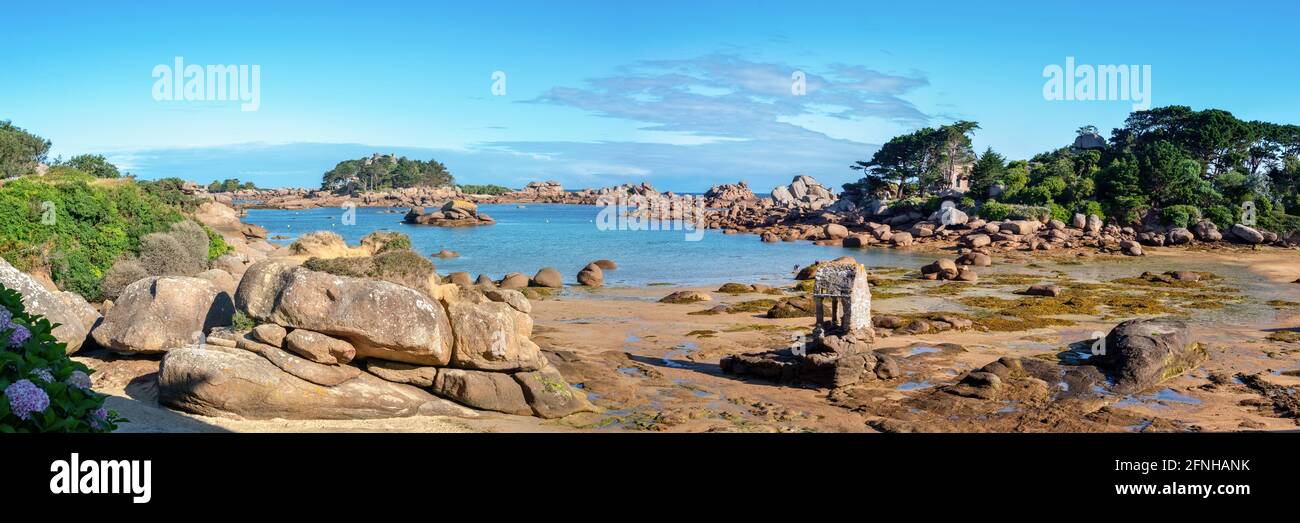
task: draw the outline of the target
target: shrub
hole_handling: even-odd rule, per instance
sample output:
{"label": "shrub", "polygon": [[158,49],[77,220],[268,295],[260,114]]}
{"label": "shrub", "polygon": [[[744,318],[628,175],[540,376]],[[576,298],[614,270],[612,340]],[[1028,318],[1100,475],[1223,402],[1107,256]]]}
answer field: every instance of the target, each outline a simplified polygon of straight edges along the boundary
{"label": "shrub", "polygon": [[234,250],[234,248],[225,242],[224,238],[219,233],[206,226],[202,227],[208,239],[208,246],[207,257],[208,261],[214,260],[225,254]]}
{"label": "shrub", "polygon": [[466,194],[493,195],[503,195],[511,192],[511,189],[503,186],[489,184],[485,185],[465,184],[467,185],[460,185],[459,189]]}
{"label": "shrub", "polygon": [[199,198],[184,192],[185,181],[179,178],[172,177],[151,181],[138,181],[138,185],[147,193],[170,206],[181,209],[187,212],[194,212],[202,202]]}
{"label": "shrub", "polygon": [[1055,203],[1048,204],[1050,214],[1052,219],[1067,223],[1072,219],[1072,214],[1069,210],[1062,206]]}
{"label": "shrub", "polygon": [[171,224],[184,219],[180,212],[129,180],[97,180],[79,171],[51,169],[51,174],[41,178],[22,178],[0,186],[0,254],[20,270],[27,272],[47,267],[55,283],[65,290],[75,292],[94,302],[100,295],[100,280],[117,260],[139,252],[142,237],[152,233],[169,230]]}
{"label": "shrub", "polygon": [[26,313],[20,294],[0,285],[0,334],[0,342],[5,346],[0,351],[0,388],[5,396],[0,403],[0,432],[111,432],[117,428],[117,423],[125,421],[115,412],[104,408],[105,396],[91,390],[90,368],[67,357],[65,344],[57,341],[51,333],[52,325],[46,318]]}
{"label": "shrub", "polygon": [[1040,220],[1051,217],[1053,213],[1049,207],[1012,204],[1005,204],[989,199],[980,209],[979,216],[984,219],[992,221],[1009,220]]}
{"label": "shrub", "polygon": [[313,253],[338,251],[343,252],[349,250],[346,241],[339,235],[331,231],[313,231],[313,232],[305,234],[296,239],[289,247],[290,251],[294,254],[299,255],[304,255]]}
{"label": "shrub", "polygon": [[100,291],[103,299],[118,299],[125,287],[136,281],[151,276],[141,263],[136,258],[126,258],[114,264],[104,276],[100,283]]}
{"label": "shrub", "polygon": [[1095,215],[1099,217],[1104,217],[1105,213],[1100,203],[1090,200],[1087,200],[1076,203],[1075,212],[1087,216]]}
{"label": "shrub", "polygon": [[334,275],[361,278],[372,278],[390,282],[426,292],[431,276],[435,275],[435,264],[414,251],[404,250],[390,250],[374,256],[326,258],[310,258],[302,265],[307,269],[329,273]]}
{"label": "shrub", "polygon": [[1199,209],[1194,206],[1188,205],[1171,205],[1160,210],[1159,215],[1160,222],[1165,225],[1170,226],[1187,228],[1201,219],[1201,213]]}
{"label": "shrub", "polygon": [[373,253],[378,254],[393,250],[410,250],[412,245],[409,235],[397,232],[381,231],[375,231],[362,238],[360,243],[364,247],[368,247]]}
{"label": "shrub", "polygon": [[1010,206],[1000,203],[994,200],[989,200],[982,205],[979,211],[979,216],[984,219],[991,221],[997,221],[1006,220],[1010,213]]}
{"label": "shrub", "polygon": [[232,317],[232,321],[231,328],[236,331],[247,331],[252,329],[257,326],[257,322],[244,313],[243,311],[237,310]]}
{"label": "shrub", "polygon": [[1300,229],[1300,216],[1289,215],[1284,213],[1275,211],[1269,214],[1259,216],[1257,223],[1263,229],[1277,233],[1285,236]]}
{"label": "shrub", "polygon": [[64,165],[98,178],[106,178],[115,179],[121,176],[119,169],[102,155],[96,155],[84,154],[70,158]]}
{"label": "shrub", "polygon": [[1239,222],[1239,217],[1231,208],[1220,205],[1216,205],[1209,208],[1204,216],[1213,222],[1221,229],[1225,230],[1229,228],[1234,224]]}
{"label": "shrub", "polygon": [[206,233],[189,222],[182,222],[176,225],[187,223],[192,225],[178,227],[167,233],[155,233],[147,235],[141,240],[140,261],[147,273],[151,276],[178,275],[183,276],[191,276],[205,269],[207,265],[209,247]]}
{"label": "shrub", "polygon": [[18,176],[26,174],[35,168],[37,164],[43,161],[51,145],[51,142],[13,125],[7,120],[0,120],[0,178]]}

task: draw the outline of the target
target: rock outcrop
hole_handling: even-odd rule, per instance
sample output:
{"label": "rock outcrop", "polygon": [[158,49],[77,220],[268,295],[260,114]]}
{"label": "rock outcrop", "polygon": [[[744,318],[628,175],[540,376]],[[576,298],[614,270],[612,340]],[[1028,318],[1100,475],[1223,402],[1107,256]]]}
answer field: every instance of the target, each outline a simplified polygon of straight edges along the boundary
{"label": "rock outcrop", "polygon": [[339,276],[309,270],[286,261],[266,260],[249,268],[236,293],[235,304],[253,319],[296,329],[307,329],[347,341],[355,347],[357,355],[427,365],[444,365],[450,362],[452,345],[450,328],[445,309],[420,291],[389,282]]}
{"label": "rock outcrop", "polygon": [[1095,357],[1098,365],[1109,370],[1117,392],[1131,393],[1148,390],[1162,382],[1195,368],[1205,359],[1206,353],[1199,343],[1193,341],[1187,324],[1180,320],[1168,318],[1126,320],[1114,328],[1105,339],[1104,353]]}
{"label": "rock outcrop", "polygon": [[819,210],[835,203],[835,195],[831,190],[823,186],[810,176],[801,175],[794,177],[790,185],[774,187],[772,191],[770,198],[775,205],[779,207]]}
{"label": "rock outcrop", "polygon": [[265,358],[248,350],[210,345],[171,350],[163,360],[158,377],[160,404],[203,415],[257,419],[369,419],[408,416],[418,414],[456,414],[457,408],[429,393],[414,386],[391,382],[365,373],[334,386],[321,386],[285,372]]}
{"label": "rock outcrop", "polygon": [[230,295],[207,281],[199,278],[175,276],[162,276],[142,279],[127,286],[104,318],[103,323],[93,331],[93,339],[103,347],[122,353],[154,354],[163,353],[176,348],[200,343],[207,332],[216,327],[229,325],[235,310]]}
{"label": "rock outcrop", "polygon": [[43,316],[53,324],[57,324],[52,333],[58,341],[67,344],[66,353],[73,353],[83,345],[91,328],[94,327],[97,314],[93,312],[93,306],[87,311],[84,299],[67,297],[52,292],[31,276],[18,270],[0,257],[0,284],[21,294],[25,308],[29,313]]}
{"label": "rock outcrop", "polygon": [[496,222],[489,216],[479,212],[476,204],[465,200],[451,200],[446,203],[437,211],[427,212],[421,207],[413,207],[404,217],[404,222],[410,224],[433,225],[447,227],[455,227],[485,225],[490,225]]}
{"label": "rock outcrop", "polygon": [[519,291],[499,289],[480,290],[455,284],[436,285],[427,292],[385,281],[332,275],[299,266],[295,259],[267,259],[249,267],[234,300],[243,313],[262,323],[247,333],[215,328],[205,344],[170,350],[165,356],[159,382],[163,404],[200,414],[255,418],[377,418],[423,414],[475,416],[470,408],[554,418],[594,408],[582,392],[570,386],[530,339],[533,325],[528,301]]}

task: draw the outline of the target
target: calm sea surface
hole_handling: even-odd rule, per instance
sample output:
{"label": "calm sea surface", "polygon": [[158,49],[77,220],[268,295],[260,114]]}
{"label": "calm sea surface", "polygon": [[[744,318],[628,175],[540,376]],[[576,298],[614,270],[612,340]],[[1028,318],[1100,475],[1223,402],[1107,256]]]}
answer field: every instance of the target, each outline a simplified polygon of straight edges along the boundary
{"label": "calm sea surface", "polygon": [[397,231],[410,235],[415,251],[428,255],[449,248],[462,256],[452,259],[433,259],[440,273],[466,271],[476,276],[483,272],[496,279],[511,271],[533,275],[540,267],[556,267],[571,284],[582,267],[596,259],[613,259],[620,269],[605,272],[606,286],[641,286],[651,283],[670,283],[676,285],[708,285],[733,281],[750,283],[789,284],[793,267],[849,254],[869,267],[917,267],[934,259],[886,249],[848,249],[816,246],[806,242],[761,243],[756,235],[726,235],[714,230],[706,231],[700,241],[687,241],[687,231],[661,231],[598,230],[596,220],[600,207],[550,204],[530,204],[521,209],[512,204],[479,206],[497,221],[496,225],[458,228],[403,224],[402,217],[407,209],[357,208],[355,225],[342,224],[343,209],[325,208],[302,210],[249,210],[245,221],[265,227],[273,238],[278,235],[289,237],[272,242],[286,245],[299,235],[318,230],[333,230],[355,246],[364,235],[376,230]]}

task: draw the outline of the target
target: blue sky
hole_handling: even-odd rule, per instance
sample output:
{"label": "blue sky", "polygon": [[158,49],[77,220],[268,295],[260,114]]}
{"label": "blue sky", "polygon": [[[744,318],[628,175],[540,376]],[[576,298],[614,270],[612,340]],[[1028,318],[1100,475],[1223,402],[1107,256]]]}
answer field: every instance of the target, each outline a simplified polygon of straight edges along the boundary
{"label": "blue sky", "polygon": [[[1300,15],[1296,1],[1258,2],[1248,8],[1226,8],[1219,2],[773,2],[716,0],[687,2],[394,2],[375,0],[364,2],[129,2],[20,2],[0,12],[7,50],[0,55],[0,116],[54,141],[53,156],[100,152],[141,177],[177,176],[200,181],[236,177],[267,186],[312,186],[338,161],[379,151],[444,161],[460,182],[520,186],[533,179],[557,179],[572,188],[649,181],[661,189],[700,192],[712,184],[745,180],[762,192],[803,173],[836,187],[857,177],[847,166],[870,155],[888,137],[917,128],[964,119],[981,122],[974,142],[1017,159],[1067,144],[1078,126],[1117,127],[1132,108],[1129,101],[1048,101],[1043,98],[1043,68],[1073,56],[1079,64],[1151,65],[1153,104],[1224,108],[1246,118],[1300,124],[1300,105],[1293,100],[1300,73],[1295,61],[1300,43],[1288,25]],[[245,113],[236,102],[154,100],[152,70],[181,56],[187,64],[260,65],[260,108]],[[799,70],[808,78],[805,97],[790,94],[791,75]],[[494,70],[506,72],[506,96],[492,96]]]}

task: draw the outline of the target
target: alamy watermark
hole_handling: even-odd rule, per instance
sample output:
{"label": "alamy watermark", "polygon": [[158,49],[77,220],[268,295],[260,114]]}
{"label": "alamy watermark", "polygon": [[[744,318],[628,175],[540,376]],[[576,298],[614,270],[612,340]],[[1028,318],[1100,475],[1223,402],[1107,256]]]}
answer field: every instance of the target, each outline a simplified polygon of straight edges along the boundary
{"label": "alamy watermark", "polygon": [[1043,87],[1044,99],[1050,101],[1132,101],[1132,109],[1138,111],[1150,109],[1152,92],[1152,69],[1150,65],[1096,65],[1076,64],[1073,55],[1065,58],[1065,65],[1050,64],[1044,67],[1042,75],[1046,80]]}
{"label": "alamy watermark", "polygon": [[633,196],[602,197],[596,202],[600,209],[596,218],[597,229],[601,231],[666,231],[675,230],[686,231],[684,236],[686,241],[700,241],[703,237],[706,221],[706,214],[704,198],[687,195],[669,197],[632,195]]}
{"label": "alamy watermark", "polygon": [[152,91],[154,101],[232,101],[241,102],[240,109],[245,112],[256,111],[260,108],[260,65],[186,65],[182,56],[176,56],[172,65],[160,64],[153,68],[152,75],[155,80]]}

